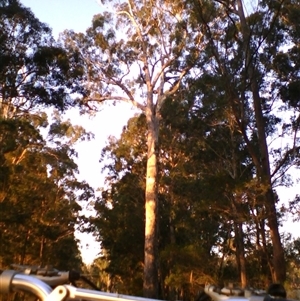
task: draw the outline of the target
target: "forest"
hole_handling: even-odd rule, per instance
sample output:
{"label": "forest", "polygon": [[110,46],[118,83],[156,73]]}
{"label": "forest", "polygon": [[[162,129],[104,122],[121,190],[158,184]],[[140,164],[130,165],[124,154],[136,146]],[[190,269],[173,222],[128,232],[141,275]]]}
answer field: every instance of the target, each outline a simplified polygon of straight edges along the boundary
{"label": "forest", "polygon": [[[260,0],[256,2],[237,0],[137,0],[101,1],[111,9],[94,16],[85,33],[78,33],[67,29],[55,40],[50,28],[17,0],[0,0],[0,270],[9,268],[11,264],[44,266],[51,265],[61,270],[77,269],[84,272],[104,291],[169,300],[197,301],[205,283],[222,285],[233,283],[243,288],[250,287],[265,288],[272,282],[285,284],[290,297],[296,298],[295,292],[300,286],[300,240],[281,230],[281,225],[290,214],[296,222],[300,220],[300,194],[283,206],[276,188],[296,187],[298,179],[294,177],[300,166],[300,0]],[[118,106],[122,101],[134,106],[139,113],[129,119],[120,137],[110,137],[101,152],[102,172],[106,174],[106,181],[99,194],[85,181],[78,181],[80,171],[76,163],[76,145],[82,141],[93,139],[93,134],[63,116],[70,109],[76,109],[82,114],[94,114],[108,103]],[[75,231],[93,233],[101,247],[101,253],[89,267],[83,264]],[[96,213],[88,217],[82,212],[82,203]]]}

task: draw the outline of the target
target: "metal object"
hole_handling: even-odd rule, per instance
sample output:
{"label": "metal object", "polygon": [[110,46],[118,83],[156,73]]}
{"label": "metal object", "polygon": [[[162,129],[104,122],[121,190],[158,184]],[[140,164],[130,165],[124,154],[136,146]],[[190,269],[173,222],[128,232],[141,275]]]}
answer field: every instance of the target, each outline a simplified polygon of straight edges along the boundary
{"label": "metal object", "polygon": [[47,296],[46,301],[61,301],[65,300],[68,295],[68,293],[67,288],[66,288],[63,286],[58,286]]}
{"label": "metal object", "polygon": [[[69,272],[64,272],[56,271],[49,276],[49,272],[40,274],[35,271],[33,276],[31,269],[30,275],[23,273],[28,271],[27,267],[24,272],[9,270],[3,272],[0,276],[0,294],[5,294],[14,291],[22,291],[32,293],[41,301],[68,301],[75,300],[98,301],[159,301],[161,300],[119,294],[109,293],[93,290],[78,288],[65,283],[69,283]],[[230,288],[221,290],[217,290],[215,286],[210,285],[206,285],[204,291],[214,301],[266,301],[265,297],[269,297],[268,301],[293,301],[286,299],[274,299],[264,291],[245,290]],[[56,289],[52,289],[50,285],[54,286]]]}
{"label": "metal object", "polygon": [[[70,285],[58,285],[54,290],[46,283],[57,283],[66,281],[65,275],[60,273],[56,276],[43,278],[36,276],[19,273],[15,271],[4,271],[0,276],[0,294],[7,293],[14,291],[22,291],[31,293],[38,297],[40,301],[62,301],[78,299],[90,300],[107,301],[162,301],[160,300],[152,299],[119,294],[109,293],[86,289],[77,288]],[[39,279],[45,279],[45,282]],[[50,282],[49,278],[52,278]]]}
{"label": "metal object", "polygon": [[12,280],[11,284],[11,288],[9,288],[9,291],[14,290],[19,290],[27,292],[29,292],[35,295],[41,300],[46,300],[47,296],[52,292],[52,288],[44,282],[32,276],[21,274],[15,274]]}
{"label": "metal object", "polygon": [[220,293],[216,291],[216,287],[212,285],[206,285],[204,290],[206,294],[210,296],[213,301],[222,301],[226,300],[231,301],[263,301],[266,294],[263,290],[260,295],[256,295],[255,293],[250,290],[246,290],[242,291],[241,289],[232,289],[234,288],[226,289],[222,289],[221,288]]}
{"label": "metal object", "polygon": [[69,293],[68,298],[73,299],[95,300],[104,301],[126,301],[130,300],[133,301],[161,301],[161,300],[146,298],[127,295],[117,294],[91,290],[78,288],[68,285],[63,286],[66,287]]}

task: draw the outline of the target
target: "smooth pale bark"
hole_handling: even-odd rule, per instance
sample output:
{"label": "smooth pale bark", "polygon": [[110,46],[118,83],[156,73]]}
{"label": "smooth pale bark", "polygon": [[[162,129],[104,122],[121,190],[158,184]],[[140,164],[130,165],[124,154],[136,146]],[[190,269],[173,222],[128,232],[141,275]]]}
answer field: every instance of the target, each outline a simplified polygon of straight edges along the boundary
{"label": "smooth pale bark", "polygon": [[[128,46],[130,51],[126,51],[116,60],[114,52],[106,55],[106,48],[102,50],[105,56],[110,56],[108,61],[100,59],[98,69],[96,63],[96,81],[101,83],[96,93],[92,93],[83,101],[87,104],[89,102],[122,101],[127,102],[136,107],[145,114],[147,123],[147,143],[148,149],[146,175],[145,204],[145,233],[144,256],[144,268],[143,291],[144,297],[151,298],[158,298],[158,257],[157,247],[158,243],[157,186],[157,172],[158,136],[160,110],[166,98],[174,95],[177,91],[183,78],[193,66],[192,64],[180,67],[175,64],[187,50],[190,45],[187,39],[178,40],[174,38],[169,39],[177,27],[175,25],[182,20],[181,16],[182,12],[178,7],[174,13],[173,6],[168,7],[164,1],[151,3],[137,2],[127,0],[121,5],[117,5],[117,16],[121,16],[120,22],[126,19],[125,26],[128,30],[125,40],[129,41],[127,46],[123,46],[123,41],[116,40],[117,49]],[[94,70],[94,59],[86,59],[87,64]],[[187,29],[183,28],[179,31],[183,38],[187,35]],[[116,69],[124,71],[125,72],[113,71]],[[148,10],[140,9],[142,6]],[[172,51],[175,46],[177,51]],[[108,46],[111,41],[107,41]]]}
{"label": "smooth pale bark", "polygon": [[151,102],[148,102],[148,106],[146,110],[146,116],[148,128],[148,134],[147,138],[148,150],[147,163],[146,180],[145,203],[145,234],[144,257],[144,274],[143,291],[144,297],[151,298],[158,298],[158,288],[157,261],[157,194],[157,154],[158,132],[158,121],[152,108]]}

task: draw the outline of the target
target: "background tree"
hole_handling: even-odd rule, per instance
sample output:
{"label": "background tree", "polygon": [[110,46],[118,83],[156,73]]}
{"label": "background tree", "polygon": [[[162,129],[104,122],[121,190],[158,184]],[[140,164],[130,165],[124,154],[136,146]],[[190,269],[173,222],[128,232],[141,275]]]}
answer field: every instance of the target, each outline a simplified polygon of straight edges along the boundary
{"label": "background tree", "polygon": [[[63,49],[56,46],[49,27],[39,21],[30,10],[24,7],[16,0],[1,0],[0,5],[0,124],[1,131],[0,142],[0,192],[1,264],[5,267],[12,263],[27,264],[56,264],[58,268],[68,268],[73,263],[73,268],[80,267],[81,261],[77,243],[74,237],[75,226],[79,219],[80,206],[76,202],[82,198],[89,198],[92,194],[92,190],[86,183],[77,181],[75,175],[78,171],[74,159],[76,155],[73,147],[75,142],[81,139],[89,139],[90,135],[81,128],[62,121],[57,113],[51,126],[47,129],[49,123],[45,109],[49,106],[54,106],[62,110],[75,103],[69,94],[76,91],[74,83],[79,70],[72,67],[77,57],[70,58]],[[67,261],[63,249],[70,248]],[[47,140],[47,130],[49,135]]]}
{"label": "background tree", "polygon": [[107,259],[108,265],[105,270],[110,276],[110,291],[120,291],[126,294],[142,295],[143,263],[144,228],[145,228],[144,214],[145,206],[145,198],[144,194],[145,188],[144,176],[146,167],[146,155],[147,151],[146,136],[146,123],[145,116],[141,115],[130,119],[119,140],[111,137],[108,144],[102,151],[102,157],[104,168],[109,172],[106,181],[108,187],[102,191],[101,197],[96,201],[95,208],[97,215],[91,221],[96,229],[97,238],[101,244],[104,254],[103,258]]}
{"label": "background tree", "polygon": [[[80,221],[80,211],[79,200],[87,200],[92,197],[93,192],[87,183],[76,181],[77,166],[72,158],[75,155],[73,145],[77,140],[86,136],[84,131],[80,128],[72,127],[70,123],[57,120],[51,127],[49,137],[53,147],[48,147],[42,138],[38,144],[34,142],[29,132],[21,132],[19,127],[16,135],[22,137],[22,141],[27,139],[27,144],[23,145],[15,141],[17,145],[16,150],[5,153],[6,165],[9,172],[9,176],[1,193],[2,197],[0,205],[2,214],[0,218],[0,222],[2,231],[1,250],[2,264],[6,266],[11,263],[44,265],[49,264],[64,268],[72,263],[78,265],[81,261],[77,243],[74,237],[76,226]],[[63,248],[68,248],[67,254],[69,260],[63,260]],[[70,136],[64,144],[62,137]]]}
{"label": "background tree", "polygon": [[50,28],[38,20],[29,9],[22,6],[18,0],[2,0],[0,3],[0,24],[1,34],[0,51],[1,61],[0,66],[1,96],[0,100],[1,118],[10,118],[28,114],[36,111],[41,108],[41,105],[48,106],[52,105],[63,110],[74,103],[74,99],[69,94],[76,91],[76,87],[74,83],[80,71],[72,64],[76,58],[69,59],[63,49],[58,47],[52,37]]}
{"label": "background tree", "polygon": [[[256,198],[269,228],[273,246],[273,252],[270,270],[273,280],[284,282],[285,277],[284,264],[284,253],[278,228],[279,227],[276,206],[277,199],[273,189],[278,185],[288,185],[288,178],[287,171],[291,166],[296,165],[299,159],[299,146],[293,138],[298,129],[292,126],[299,115],[291,106],[289,111],[284,111],[285,117],[279,108],[285,107],[286,100],[282,93],[288,83],[280,77],[276,67],[277,61],[288,53],[287,39],[294,45],[296,30],[281,17],[284,11],[297,14],[297,5],[292,4],[288,1],[279,1],[275,3],[270,1],[261,1],[255,9],[246,17],[242,1],[234,1],[229,3],[224,1],[213,1],[209,4],[189,1],[193,9],[190,14],[192,22],[198,26],[199,33],[207,46],[203,76],[219,79],[218,85],[224,85],[222,94],[226,98],[232,123],[241,134],[255,168],[254,179],[257,183]],[[270,149],[269,143],[283,137],[289,138],[293,141],[284,148],[277,147],[274,142]],[[290,128],[290,132],[281,131],[281,127],[286,127]],[[290,123],[285,116],[293,116]],[[216,85],[212,84],[211,89],[216,89]]]}
{"label": "background tree", "polygon": [[[210,211],[213,210],[216,215],[214,222],[220,223],[219,242],[223,241],[224,248],[221,252],[226,255],[229,241],[234,237],[236,246],[235,250],[242,282],[246,286],[245,257],[242,225],[248,223],[250,219],[248,207],[247,186],[252,177],[252,166],[246,149],[241,138],[228,119],[226,106],[222,95],[218,95],[218,90],[211,88],[209,76],[196,80],[190,80],[189,85],[189,93],[186,93],[185,86],[176,96],[176,100],[172,100],[164,109],[162,114],[172,137],[179,139],[181,147],[181,152],[185,153],[180,172],[177,165],[174,169],[177,173],[176,178],[182,180],[186,177],[185,184],[176,190],[179,200],[186,196],[190,205],[192,201],[197,209],[197,216],[214,216]],[[168,143],[162,148],[168,156],[168,162],[172,158],[166,150],[170,147],[170,152],[179,153],[174,150],[174,143]],[[216,240],[210,240],[211,245],[216,244]],[[213,233],[206,229],[208,236]],[[216,89],[222,90],[222,85]],[[225,232],[221,234],[221,227]],[[201,99],[196,96],[203,95]],[[168,169],[169,174],[174,173]]]}

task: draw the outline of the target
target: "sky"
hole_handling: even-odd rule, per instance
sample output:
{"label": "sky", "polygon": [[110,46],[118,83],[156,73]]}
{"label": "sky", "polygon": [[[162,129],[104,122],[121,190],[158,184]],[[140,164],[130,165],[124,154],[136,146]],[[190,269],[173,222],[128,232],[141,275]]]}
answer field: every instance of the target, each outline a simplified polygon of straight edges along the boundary
{"label": "sky", "polygon": [[72,29],[77,32],[84,32],[91,24],[92,19],[94,15],[99,13],[103,10],[103,6],[100,3],[100,1],[94,0],[19,0],[23,5],[30,8],[39,20],[47,24],[52,28],[54,37],[57,38],[59,33],[66,29]]}
{"label": "sky", "polygon": [[[108,136],[112,135],[118,137],[121,133],[123,127],[134,113],[131,107],[127,104],[119,104],[116,106],[107,106],[93,118],[86,116],[81,116],[75,111],[69,112],[68,116],[72,121],[73,124],[80,124],[87,130],[95,133],[95,139],[88,142],[83,142],[76,146],[79,157],[77,163],[79,167],[80,173],[78,177],[79,180],[85,180],[95,189],[104,185],[104,177],[101,173],[101,166],[99,162],[100,154],[102,149],[106,144]],[[41,21],[48,24],[52,29],[54,38],[57,38],[60,32],[66,29],[72,29],[77,32],[84,32],[91,25],[92,17],[105,9],[99,0],[19,0],[23,5],[30,8],[37,18]],[[86,264],[90,264],[100,251],[99,245],[91,235],[81,234],[77,236],[81,241],[81,249],[83,260]],[[296,194],[300,192],[300,186],[298,182],[294,187],[290,189],[282,188],[278,190],[279,195],[287,202],[293,199]],[[297,238],[299,235],[296,230],[300,228],[300,223],[294,224],[288,221],[285,225],[286,230],[293,233]]]}

